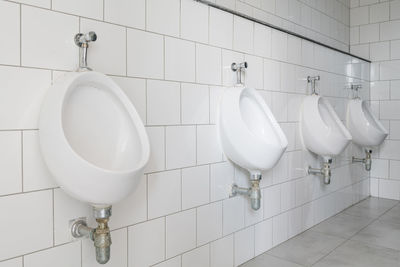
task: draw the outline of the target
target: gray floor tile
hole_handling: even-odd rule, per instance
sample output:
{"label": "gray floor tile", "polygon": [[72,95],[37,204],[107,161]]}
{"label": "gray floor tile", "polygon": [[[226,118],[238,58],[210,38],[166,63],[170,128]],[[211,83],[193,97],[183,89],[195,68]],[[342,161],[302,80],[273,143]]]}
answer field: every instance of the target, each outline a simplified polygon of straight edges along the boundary
{"label": "gray floor tile", "polygon": [[393,200],[370,197],[351,207],[345,210],[344,213],[346,214],[363,217],[372,218],[374,219],[379,217],[394,206],[399,203],[399,201]]}
{"label": "gray floor tile", "polygon": [[398,251],[369,244],[362,242],[350,240],[338,248],[326,257],[312,267],[382,267],[396,267],[400,266],[400,255]]}
{"label": "gray floor tile", "polygon": [[284,260],[267,254],[263,254],[246,263],[240,266],[241,267],[302,267],[301,265]]}
{"label": "gray floor tile", "polygon": [[388,211],[379,218],[379,220],[386,221],[393,223],[397,223],[400,224],[400,206],[398,205]]}
{"label": "gray floor tile", "polygon": [[306,266],[310,266],[326,255],[340,244],[345,241],[345,239],[338,237],[317,232],[313,231],[307,231],[289,240],[274,248],[267,253],[278,257],[284,259]]}
{"label": "gray floor tile", "polygon": [[372,244],[381,246],[393,249],[400,250],[400,224],[393,223],[385,221],[377,220],[357,234],[351,239],[366,242]]}
{"label": "gray floor tile", "polygon": [[349,238],[351,237],[363,228],[372,222],[373,219],[369,218],[350,215],[341,213],[319,224],[311,229],[311,230],[341,237],[345,238]]}

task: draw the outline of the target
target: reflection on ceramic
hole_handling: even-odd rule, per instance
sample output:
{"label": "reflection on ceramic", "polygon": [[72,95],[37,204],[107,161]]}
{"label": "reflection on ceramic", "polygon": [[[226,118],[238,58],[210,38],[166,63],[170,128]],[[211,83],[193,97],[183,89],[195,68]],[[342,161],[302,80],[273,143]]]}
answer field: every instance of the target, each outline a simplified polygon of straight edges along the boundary
{"label": "reflection on ceramic", "polygon": [[351,135],[340,120],[330,103],[324,98],[315,94],[305,97],[301,109],[300,124],[302,140],[305,148],[320,156],[324,157],[326,159],[331,158],[341,153],[352,139]]}
{"label": "reflection on ceramic", "polygon": [[272,113],[260,95],[254,89],[235,87],[226,90],[220,102],[218,119],[217,123],[219,132],[220,140],[223,150],[227,157],[235,163],[253,173],[260,173],[260,171],[271,169],[278,161],[285,150],[288,144],[286,137],[274,117]]}
{"label": "reflection on ceramic", "polygon": [[75,72],[64,75],[50,88],[42,108],[39,125],[40,146],[45,161],[49,169],[61,188],[74,197],[95,206],[110,205],[121,200],[130,194],[137,186],[149,157],[149,141],[143,125],[139,116],[131,102],[123,92],[109,77],[97,72]]}
{"label": "reflection on ceramic", "polygon": [[353,142],[363,147],[367,147],[378,146],[384,141],[388,134],[388,132],[380,122],[373,114],[371,110],[366,101],[364,101],[358,98],[356,98],[349,101],[347,108],[347,127],[351,134],[353,138]]}

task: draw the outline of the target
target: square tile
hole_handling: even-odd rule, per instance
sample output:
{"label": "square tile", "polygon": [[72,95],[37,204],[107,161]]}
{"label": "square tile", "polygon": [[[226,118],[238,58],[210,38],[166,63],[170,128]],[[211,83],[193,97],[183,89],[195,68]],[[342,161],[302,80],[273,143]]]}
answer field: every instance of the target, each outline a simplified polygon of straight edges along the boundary
{"label": "square tile", "polygon": [[235,251],[234,249],[235,257],[235,266],[237,266],[249,260],[254,257],[254,227],[250,227],[245,229],[244,229],[235,233],[234,236],[234,245]]}
{"label": "square tile", "polygon": [[172,169],[192,166],[196,165],[196,126],[172,126],[166,128],[166,169]]}
{"label": "square tile", "polygon": [[214,8],[210,8],[209,23],[210,24],[209,29],[209,38],[210,44],[228,49],[232,48],[233,42],[233,15],[229,13]]}
{"label": "square tile", "polygon": [[182,119],[182,124],[207,124],[209,121],[209,87],[204,85],[192,84],[188,84],[184,83],[181,85]]}
{"label": "square tile", "polygon": [[55,10],[70,14],[101,20],[103,19],[103,1],[99,0],[91,0],[82,2],[78,0],[71,0],[67,1],[61,0],[52,0],[52,9]]}
{"label": "square tile", "polygon": [[211,243],[210,248],[210,267],[231,267],[234,265],[233,260],[233,251],[234,247],[233,240],[233,235],[229,235],[229,236],[217,240]]}
{"label": "square tile", "polygon": [[210,260],[210,249],[208,244],[201,247],[197,248],[182,255],[182,267],[200,267],[209,266]]}
{"label": "square tile", "polygon": [[147,0],[146,11],[146,30],[156,32],[172,36],[179,36],[180,28],[180,0],[172,0],[168,1],[162,0]]}
{"label": "square tile", "polygon": [[216,202],[198,208],[197,211],[197,245],[202,245],[217,239],[222,236],[222,226],[223,228],[222,221],[222,202]]}
{"label": "square tile", "polygon": [[197,44],[196,47],[196,81],[199,83],[218,85],[221,85],[222,81],[222,71],[221,66],[222,60],[221,49],[209,46]]}
{"label": "square tile", "polygon": [[20,11],[19,5],[9,2],[4,1],[0,3],[0,32],[2,32],[0,39],[1,46],[0,57],[0,63],[10,65],[19,65],[20,61]]}
{"label": "square tile", "polygon": [[172,257],[196,247],[196,213],[195,209],[190,210],[171,215],[166,218],[166,257],[168,258]]}
{"label": "square tile", "polygon": [[209,18],[209,7],[203,4],[188,0],[182,0],[181,3],[181,36],[182,38],[191,40],[203,43],[208,43],[208,32],[209,26],[208,28]]}
{"label": "square tile", "polygon": [[250,21],[240,17],[235,16],[234,19],[234,25],[233,46],[234,50],[241,51],[239,52],[252,53],[253,51],[253,41],[254,27],[254,23]]}
{"label": "square tile", "polygon": [[209,166],[205,165],[206,166],[200,166],[189,168],[182,169],[182,209],[187,209],[205,204],[209,202]]}
{"label": "square tile", "polygon": [[195,60],[196,53],[195,52],[195,45],[193,42],[172,38],[165,37],[165,78],[169,80],[173,80],[191,82],[195,82],[195,69],[196,65]]}
{"label": "square tile", "polygon": [[24,266],[29,267],[51,266],[68,267],[77,267],[81,265],[81,246],[80,242],[75,242],[67,244],[38,252],[24,256]]}
{"label": "square tile", "polygon": [[145,16],[146,0],[104,0],[104,20],[107,21],[122,25],[141,29],[145,29]]}
{"label": "square tile", "polygon": [[222,161],[222,151],[217,136],[217,129],[216,125],[198,125],[197,128],[197,164],[202,164],[218,162]]}

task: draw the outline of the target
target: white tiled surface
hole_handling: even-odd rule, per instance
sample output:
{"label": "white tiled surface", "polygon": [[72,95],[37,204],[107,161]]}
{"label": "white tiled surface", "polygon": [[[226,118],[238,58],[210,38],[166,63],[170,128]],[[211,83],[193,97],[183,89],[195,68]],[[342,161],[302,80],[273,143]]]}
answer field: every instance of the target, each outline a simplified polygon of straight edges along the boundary
{"label": "white tiled surface", "polygon": [[[352,24],[352,32],[359,32],[359,39],[352,41],[352,47],[363,46],[365,50],[368,50],[369,56],[372,62],[371,75],[371,103],[376,115],[380,118],[385,127],[390,133],[387,139],[381,147],[374,149],[374,154],[373,165],[371,173],[371,195],[386,198],[400,199],[400,186],[399,175],[395,175],[400,158],[400,152],[396,150],[400,147],[400,141],[398,120],[400,116],[398,96],[400,92],[400,87],[398,87],[400,80],[399,69],[400,71],[400,35],[399,33],[400,21],[399,13],[400,1],[394,0],[392,1],[383,1],[365,2],[363,7],[355,6],[351,12],[358,12],[358,21],[362,21],[362,25]],[[361,14],[358,10],[369,10],[369,12]]]}
{"label": "white tiled surface", "polygon": [[[91,0],[79,6],[79,1],[51,0],[25,0],[21,1],[0,1],[0,14],[1,30],[9,39],[6,45],[0,37],[0,135],[2,167],[0,206],[11,213],[1,227],[11,230],[3,236],[0,257],[0,267],[22,267],[22,259],[26,266],[54,267],[53,261],[65,258],[63,264],[73,267],[97,267],[91,242],[71,242],[68,225],[70,220],[77,217],[88,217],[89,223],[93,223],[90,207],[70,197],[57,187],[41,158],[38,141],[38,122],[40,106],[48,87],[64,71],[74,70],[78,62],[78,51],[71,37],[79,31],[96,30],[99,39],[90,45],[88,63],[96,70],[110,75],[123,89],[136,108],[148,131],[152,154],[141,183],[135,193],[122,202],[115,205],[110,223],[113,238],[111,267],[139,267],[148,266],[169,267],[194,266],[231,267],[249,259],[341,210],[369,194],[369,179],[359,165],[349,165],[347,160],[351,150],[362,153],[357,147],[349,147],[344,156],[337,159],[334,167],[335,179],[329,188],[320,186],[318,178],[305,175],[304,167],[317,162],[312,156],[302,151],[298,131],[298,110],[302,98],[308,91],[305,79],[307,75],[321,74],[322,78],[320,92],[336,104],[340,117],[344,120],[346,93],[342,89],[351,81],[369,81],[368,65],[343,55],[212,8],[187,0]],[[244,77],[247,85],[258,90],[278,119],[290,143],[287,151],[276,168],[263,175],[263,208],[257,212],[250,211],[247,199],[239,197],[229,199],[229,189],[232,182],[247,186],[247,172],[226,161],[219,146],[216,126],[217,106],[222,93],[232,85],[236,78],[229,69],[232,62],[247,60],[250,66]],[[315,1],[291,1],[275,6],[275,1],[221,1],[216,3],[229,5],[274,23],[343,49],[348,46],[348,3],[344,1],[329,1],[324,6]],[[392,182],[383,185],[371,186],[374,191],[396,196],[398,156],[375,163],[374,174]],[[395,39],[360,44],[360,26],[352,30],[357,44],[365,45],[373,57],[380,60],[399,59],[398,45]],[[372,94],[374,110],[380,111],[379,101],[400,100],[400,85],[395,81],[375,85],[377,93]],[[395,153],[396,139],[400,137],[400,126],[393,119],[384,122],[390,127],[391,142],[382,148],[381,154],[391,156]],[[396,70],[385,71],[393,65],[377,63],[375,77],[396,77]],[[387,31],[396,26],[383,24],[386,13],[377,7],[373,16]],[[395,119],[399,114],[389,105],[382,109],[382,115]],[[25,227],[33,218],[37,225],[34,232]],[[363,40],[376,40],[376,33],[371,37],[364,32]],[[388,16],[396,17],[394,9]],[[368,89],[362,95],[368,99]]]}

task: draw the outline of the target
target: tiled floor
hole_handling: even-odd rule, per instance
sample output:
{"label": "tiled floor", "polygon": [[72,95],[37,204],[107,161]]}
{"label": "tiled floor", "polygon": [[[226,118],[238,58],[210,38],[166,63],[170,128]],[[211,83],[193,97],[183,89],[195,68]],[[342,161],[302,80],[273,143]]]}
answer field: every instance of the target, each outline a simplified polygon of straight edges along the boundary
{"label": "tiled floor", "polygon": [[324,267],[341,267],[345,266],[368,267],[400,267],[400,205],[399,201],[384,199],[372,198],[368,198],[333,217],[319,224],[305,232],[285,242],[252,260],[242,265],[241,267],[303,267],[307,266]]}

